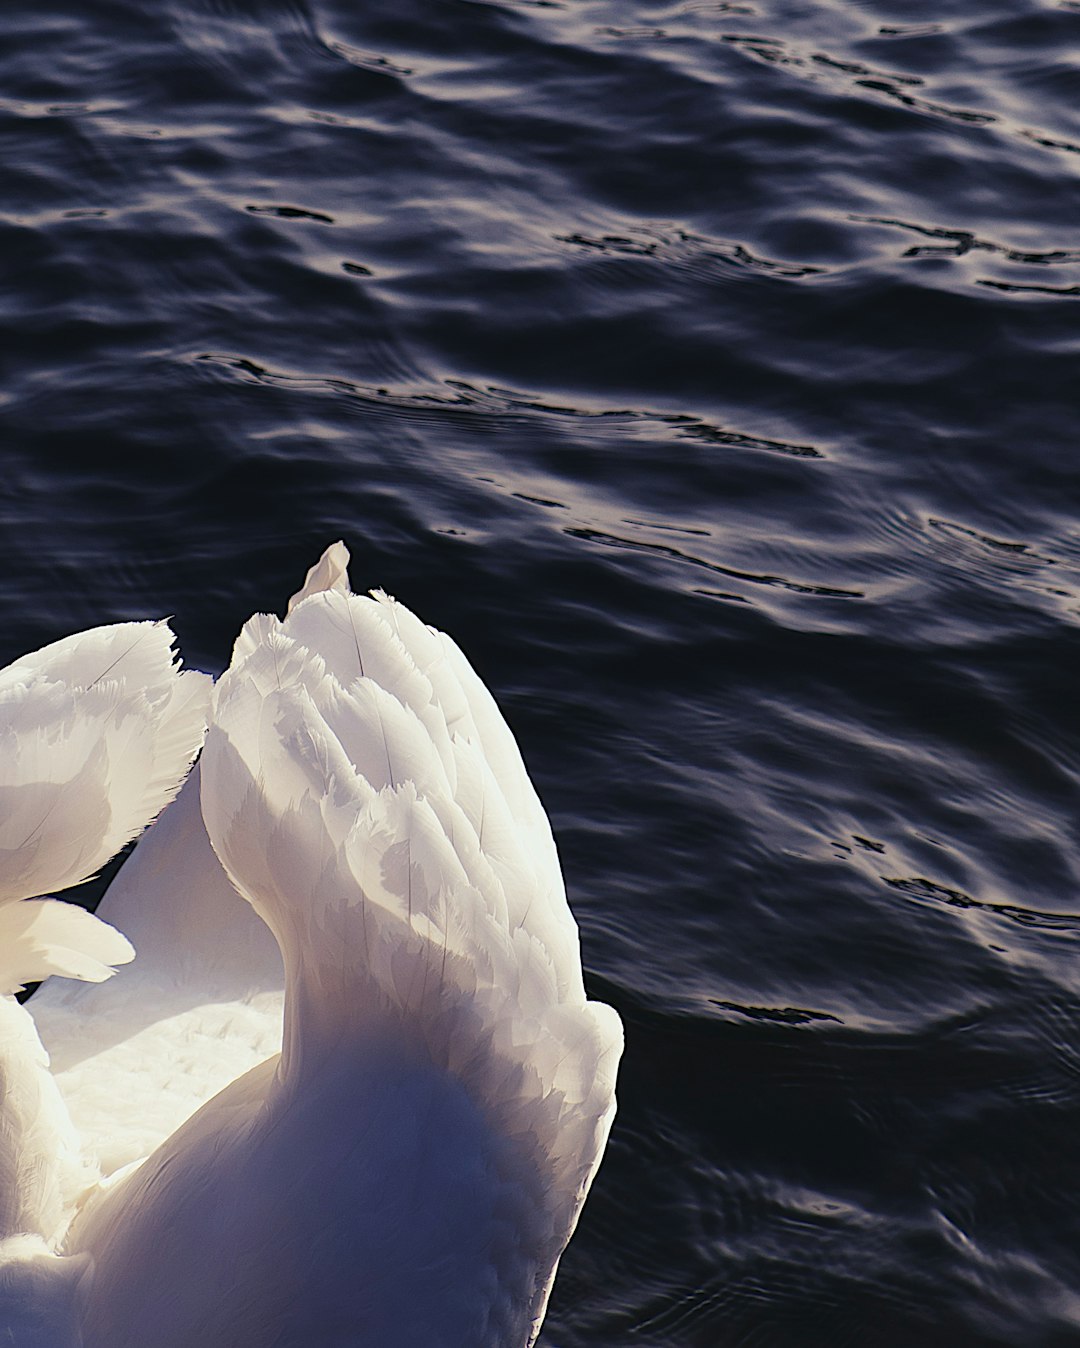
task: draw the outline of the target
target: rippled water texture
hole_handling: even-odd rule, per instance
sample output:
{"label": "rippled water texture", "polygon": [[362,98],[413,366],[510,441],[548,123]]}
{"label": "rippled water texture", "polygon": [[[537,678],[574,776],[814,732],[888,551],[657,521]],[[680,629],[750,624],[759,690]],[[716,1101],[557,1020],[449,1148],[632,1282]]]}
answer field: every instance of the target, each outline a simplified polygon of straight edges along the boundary
{"label": "rippled water texture", "polygon": [[11,0],[0,17],[3,473],[0,477],[3,658],[90,622],[172,612],[189,661],[220,669],[242,618],[281,603],[326,541],[346,537],[358,585],[381,584],[458,637],[503,701],[556,825],[593,984],[627,1019],[629,1042],[613,1145],[562,1271],[543,1340],[548,1348],[909,1348],[1080,1345],[1080,1004],[1077,423],[1080,328],[1080,5],[1075,0],[644,3],[634,0],[307,0]]}

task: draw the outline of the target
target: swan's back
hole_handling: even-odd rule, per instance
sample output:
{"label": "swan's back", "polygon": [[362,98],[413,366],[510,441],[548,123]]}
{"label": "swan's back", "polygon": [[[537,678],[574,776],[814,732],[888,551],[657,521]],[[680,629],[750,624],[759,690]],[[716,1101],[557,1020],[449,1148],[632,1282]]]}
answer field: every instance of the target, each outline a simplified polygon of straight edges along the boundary
{"label": "swan's back", "polygon": [[[202,765],[202,804],[209,836],[229,875],[277,935],[287,977],[285,1039],[280,1065],[251,1073],[202,1110],[76,1232],[75,1246],[96,1256],[101,1309],[88,1321],[88,1347],[146,1342],[241,1346],[348,1343],[359,1348],[519,1348],[535,1338],[559,1257],[573,1228],[610,1128],[622,1027],[614,1013],[584,997],[576,926],[567,907],[551,832],[510,733],[485,689],[454,644],[387,597],[354,597],[341,585],[301,598],[284,622],[258,615],[245,627],[217,694]],[[203,1323],[190,1299],[192,1285],[203,1286],[207,1306],[243,1308],[227,1325]],[[223,1243],[231,1251],[228,1265],[206,1253]],[[209,1221],[219,1234],[212,1247],[200,1234]],[[162,1319],[184,1327],[162,1338]]]}

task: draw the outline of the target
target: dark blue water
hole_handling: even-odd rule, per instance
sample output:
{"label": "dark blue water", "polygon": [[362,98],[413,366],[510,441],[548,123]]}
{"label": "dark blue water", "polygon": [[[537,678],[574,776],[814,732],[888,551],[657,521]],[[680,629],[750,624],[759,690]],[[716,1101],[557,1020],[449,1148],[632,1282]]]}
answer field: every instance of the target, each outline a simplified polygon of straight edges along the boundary
{"label": "dark blue water", "polygon": [[356,586],[382,585],[459,639],[502,702],[554,820],[595,994],[617,1005],[629,1039],[613,1144],[562,1270],[542,1342],[549,1348],[976,1348],[1080,1345],[1080,533],[1076,427],[1080,390],[1080,7],[1076,0],[737,0],[401,0],[393,6],[334,0],[8,0],[0,17],[1,622],[3,659],[94,622],[172,613],[188,663],[219,670],[244,617],[282,604],[327,541],[346,538]]}

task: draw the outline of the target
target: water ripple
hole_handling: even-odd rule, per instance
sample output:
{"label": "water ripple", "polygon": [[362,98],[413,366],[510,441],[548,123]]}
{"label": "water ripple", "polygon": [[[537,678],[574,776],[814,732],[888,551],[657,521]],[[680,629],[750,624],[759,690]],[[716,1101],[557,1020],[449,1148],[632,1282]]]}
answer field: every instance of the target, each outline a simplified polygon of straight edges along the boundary
{"label": "water ripple", "polygon": [[18,0],[0,16],[4,356],[1,615],[12,655],[97,621],[174,612],[187,659],[220,669],[243,618],[281,603],[329,538],[347,538],[357,587],[381,583],[460,639],[505,707],[553,821],[581,929],[590,988],[624,1014],[628,1045],[612,1147],[561,1270],[543,1343],[554,1345],[999,1348],[1079,1340],[1080,974],[1077,959],[1080,605],[1075,308],[1080,286],[1076,0],[993,9],[868,0],[583,0],[409,0],[393,10],[337,0],[64,0],[41,8]]}

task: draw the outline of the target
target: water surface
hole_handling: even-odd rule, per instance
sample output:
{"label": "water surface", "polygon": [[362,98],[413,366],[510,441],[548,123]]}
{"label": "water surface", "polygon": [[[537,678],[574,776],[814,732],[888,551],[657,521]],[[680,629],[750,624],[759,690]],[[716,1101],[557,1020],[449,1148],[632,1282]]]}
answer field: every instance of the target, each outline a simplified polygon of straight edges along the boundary
{"label": "water surface", "polygon": [[1076,460],[1080,310],[1080,5],[1071,0],[648,2],[641,0],[405,0],[392,8],[325,0],[60,0],[45,7],[14,0],[0,19],[0,247],[3,253],[0,520],[3,659],[84,625],[171,612],[188,662],[216,671],[249,612],[280,606],[327,541],[346,538],[357,588],[380,584],[459,639],[503,704],[556,826],[594,995],[613,1001],[627,1022],[628,1047],[613,1145],[562,1269],[542,1342],[549,1348],[972,1348],[1080,1345],[1080,927],[1078,849],[1080,536]]}

